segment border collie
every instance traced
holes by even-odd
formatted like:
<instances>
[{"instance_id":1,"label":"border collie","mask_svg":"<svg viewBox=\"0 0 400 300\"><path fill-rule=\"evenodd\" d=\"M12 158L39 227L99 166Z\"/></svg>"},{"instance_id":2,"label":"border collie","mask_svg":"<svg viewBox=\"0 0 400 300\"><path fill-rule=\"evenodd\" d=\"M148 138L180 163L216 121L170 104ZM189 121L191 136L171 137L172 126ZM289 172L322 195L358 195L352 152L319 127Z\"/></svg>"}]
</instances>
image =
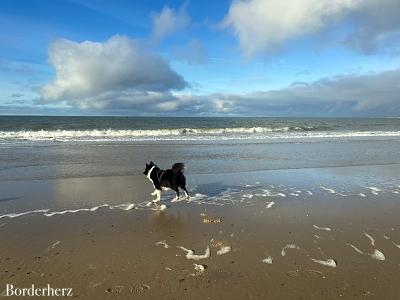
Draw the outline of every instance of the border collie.
<instances>
[{"instance_id":1,"label":"border collie","mask_svg":"<svg viewBox=\"0 0 400 300\"><path fill-rule=\"evenodd\" d=\"M156 165L151 161L149 165L146 162L146 167L143 173L152 183L156 191L150 194L157 197L152 202L159 202L161 198L161 191L171 189L176 192L176 196L172 201L178 200L179 196L179 187L183 190L187 199L189 199L189 195L187 191L185 186L186 182L185 176L183 175L183 171L185 167L183 163L175 163L171 169L162 170Z\"/></svg>"}]
</instances>

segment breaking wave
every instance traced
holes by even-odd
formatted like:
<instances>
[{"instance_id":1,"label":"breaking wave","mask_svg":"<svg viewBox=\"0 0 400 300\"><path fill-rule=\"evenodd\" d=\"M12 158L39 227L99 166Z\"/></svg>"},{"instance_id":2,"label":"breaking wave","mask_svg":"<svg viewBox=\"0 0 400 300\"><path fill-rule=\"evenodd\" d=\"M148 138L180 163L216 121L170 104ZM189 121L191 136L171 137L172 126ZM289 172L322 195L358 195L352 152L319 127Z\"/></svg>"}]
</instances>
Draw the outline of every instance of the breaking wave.
<instances>
[{"instance_id":1,"label":"breaking wave","mask_svg":"<svg viewBox=\"0 0 400 300\"><path fill-rule=\"evenodd\" d=\"M327 131L320 128L308 126L302 127L244 127L222 128L188 128L166 129L143 130L119 129L102 129L80 130L30 130L8 131L0 131L0 141L10 142L15 141L58 141L62 142L71 141L135 141L158 140L202 140L225 139L238 139L299 138L333 138L356 137L395 137L400 136L400 131Z\"/></svg>"}]
</instances>

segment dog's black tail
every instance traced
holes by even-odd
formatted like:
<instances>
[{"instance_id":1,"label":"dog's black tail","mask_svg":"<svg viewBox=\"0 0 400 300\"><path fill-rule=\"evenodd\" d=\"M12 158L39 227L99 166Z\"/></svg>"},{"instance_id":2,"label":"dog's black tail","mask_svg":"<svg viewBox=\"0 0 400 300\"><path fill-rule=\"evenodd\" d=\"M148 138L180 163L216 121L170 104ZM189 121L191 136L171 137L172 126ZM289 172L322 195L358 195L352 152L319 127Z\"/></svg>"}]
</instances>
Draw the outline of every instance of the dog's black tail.
<instances>
[{"instance_id":1,"label":"dog's black tail","mask_svg":"<svg viewBox=\"0 0 400 300\"><path fill-rule=\"evenodd\" d=\"M175 163L172 167L172 171L175 173L184 172L182 171L186 168L185 167L184 163Z\"/></svg>"}]
</instances>

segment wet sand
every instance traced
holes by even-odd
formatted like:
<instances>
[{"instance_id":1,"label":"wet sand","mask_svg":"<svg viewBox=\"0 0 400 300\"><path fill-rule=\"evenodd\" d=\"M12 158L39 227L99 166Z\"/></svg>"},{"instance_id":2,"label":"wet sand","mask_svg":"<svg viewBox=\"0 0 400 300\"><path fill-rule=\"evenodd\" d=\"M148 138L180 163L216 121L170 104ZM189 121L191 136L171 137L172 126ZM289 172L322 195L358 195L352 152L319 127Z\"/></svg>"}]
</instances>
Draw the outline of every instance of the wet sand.
<instances>
[{"instance_id":1,"label":"wet sand","mask_svg":"<svg viewBox=\"0 0 400 300\"><path fill-rule=\"evenodd\" d=\"M83 299L222 299L398 299L400 267L400 188L397 176L399 169L397 165L362 168L307 169L214 175L188 175L190 189L193 196L192 201L170 202L174 195L166 193L162 196L168 208L164 210L153 210L146 206L152 192L151 185L144 176L121 176L0 182L2 193L0 227L0 284L2 292L8 282L16 287L47 286L72 288L75 297ZM208 246L210 250L209 258L206 250ZM195 252L188 252L181 247Z\"/></svg>"}]
</instances>

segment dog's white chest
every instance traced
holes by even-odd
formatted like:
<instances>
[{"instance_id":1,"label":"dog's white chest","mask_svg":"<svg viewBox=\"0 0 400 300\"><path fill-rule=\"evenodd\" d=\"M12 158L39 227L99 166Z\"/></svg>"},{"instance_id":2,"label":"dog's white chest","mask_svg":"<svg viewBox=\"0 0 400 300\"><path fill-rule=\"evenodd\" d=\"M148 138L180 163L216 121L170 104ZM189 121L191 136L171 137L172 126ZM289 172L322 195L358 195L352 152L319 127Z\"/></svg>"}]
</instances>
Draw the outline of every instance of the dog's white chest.
<instances>
[{"instance_id":1,"label":"dog's white chest","mask_svg":"<svg viewBox=\"0 0 400 300\"><path fill-rule=\"evenodd\" d=\"M147 174L147 177L153 185L154 188L155 186L153 180L151 178L151 173L155 167L154 165L149 171Z\"/></svg>"}]
</instances>

